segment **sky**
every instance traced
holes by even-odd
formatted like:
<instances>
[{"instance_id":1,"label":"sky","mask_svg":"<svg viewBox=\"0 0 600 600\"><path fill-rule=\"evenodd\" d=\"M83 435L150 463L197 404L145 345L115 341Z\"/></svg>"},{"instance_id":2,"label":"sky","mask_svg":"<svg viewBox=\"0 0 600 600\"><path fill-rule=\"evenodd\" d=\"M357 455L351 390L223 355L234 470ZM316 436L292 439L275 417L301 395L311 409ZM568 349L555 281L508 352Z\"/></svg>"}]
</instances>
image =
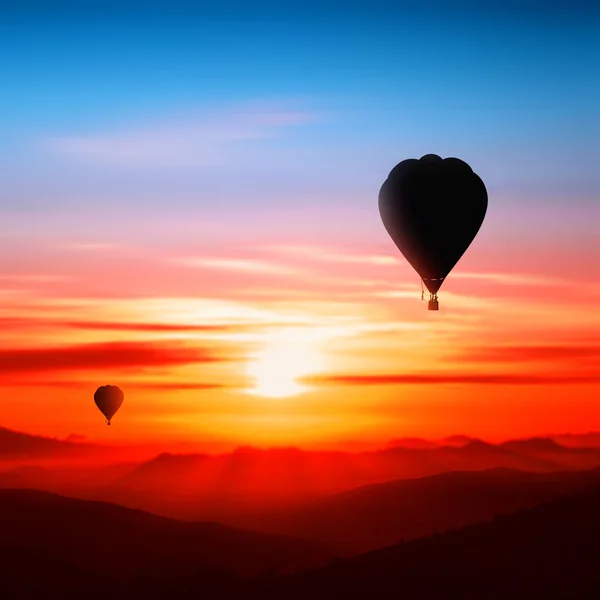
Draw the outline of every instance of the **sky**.
<instances>
[{"instance_id":1,"label":"sky","mask_svg":"<svg viewBox=\"0 0 600 600\"><path fill-rule=\"evenodd\" d=\"M455 3L452 10L435 1L420 9L403 2L349 2L344 9L326 0L318 3L4 2L0 14L0 426L55 437L77 434L102 443L189 444L211 449L247 445L350 446L357 443L378 444L403 436L439 437L461 433L493 439L600 429L600 246L597 231L600 222L599 119L600 10L590 2ZM380 220L376 199L381 185L396 162L430 153L465 159L486 184L490 205L481 231L440 290L440 312L430 312L421 300L420 280L390 240ZM109 382L124 389L125 401L109 429L93 403L94 389Z\"/></svg>"}]
</instances>

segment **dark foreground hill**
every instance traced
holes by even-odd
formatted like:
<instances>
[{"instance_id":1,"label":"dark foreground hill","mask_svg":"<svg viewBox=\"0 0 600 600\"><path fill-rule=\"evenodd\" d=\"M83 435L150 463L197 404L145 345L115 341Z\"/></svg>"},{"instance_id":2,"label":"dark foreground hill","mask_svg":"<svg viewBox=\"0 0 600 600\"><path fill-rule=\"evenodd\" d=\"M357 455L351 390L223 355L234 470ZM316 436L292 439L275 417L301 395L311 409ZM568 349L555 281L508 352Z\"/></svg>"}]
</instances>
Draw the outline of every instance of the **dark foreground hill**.
<instances>
[{"instance_id":1,"label":"dark foreground hill","mask_svg":"<svg viewBox=\"0 0 600 600\"><path fill-rule=\"evenodd\" d=\"M493 518L498 515L507 514L567 495L600 488L600 469L551 473L531 473L501 468L476 472L453 472L427 477L374 484L347 491L296 509L241 517L236 524L243 527L309 538L336 549L343 555L362 553L399 542L406 541Z\"/></svg>"},{"instance_id":2,"label":"dark foreground hill","mask_svg":"<svg viewBox=\"0 0 600 600\"><path fill-rule=\"evenodd\" d=\"M0 459L4 460L41 458L46 459L80 456L85 457L102 449L94 445L55 439L23 433L0 427Z\"/></svg>"},{"instance_id":3,"label":"dark foreground hill","mask_svg":"<svg viewBox=\"0 0 600 600\"><path fill-rule=\"evenodd\" d=\"M19 475L20 487L47 489L66 495L106 501L180 519L199 521L215 521L237 527L256 529L267 532L296 530L271 529L276 513L299 509L326 497L362 486L396 480L426 477L452 471L478 471L494 468L506 468L539 473L600 468L600 448L565 448L549 439L531 439L495 445L473 440L462 446L447 446L430 449L395 447L378 451L353 453L316 451L305 451L294 448L276 448L264 450L247 448L220 455L181 455L163 454L115 477L110 484L102 475L103 485L76 486L78 475L74 476L71 488L66 472L59 489L53 485L50 474ZM245 522L242 517L256 515L252 521ZM10 487L2 482L4 477L0 473L0 487ZM7 478L15 479L15 474L6 473ZM360 550L374 547L359 545Z\"/></svg>"},{"instance_id":4,"label":"dark foreground hill","mask_svg":"<svg viewBox=\"0 0 600 600\"><path fill-rule=\"evenodd\" d=\"M141 513L137 533L140 541L132 543L122 536L95 552L89 541L87 532L71 526L60 536L56 525L49 525L50 536L45 531L36 531L33 539L42 538L44 542L31 545L31 535L16 535L17 526L26 522L25 514L31 514L31 505L20 491L12 494L12 539L0 538L0 597L8 600L38 598L99 600L205 598L212 600L327 600L400 598L406 600L597 600L600 596L600 491L588 492L547 503L487 522L443 534L399 544L349 559L339 559L329 566L287 575L265 574L253 579L243 579L203 566L206 550L196 552L190 543L178 546L179 537L166 538L164 533L157 536L152 516ZM240 548L232 551L236 558L252 555L251 534L242 533ZM110 532L116 521L98 512L101 527ZM214 543L215 550L223 562L223 543ZM73 506L58 497L57 501L70 514ZM45 519L50 522L57 514L50 508ZM37 502L41 513L49 502ZM25 508L20 517L17 502ZM120 507L109 507L124 516ZM3 532L9 517L0 524ZM205 535L200 549L208 543ZM125 527L130 536L133 529Z\"/></svg>"},{"instance_id":5,"label":"dark foreground hill","mask_svg":"<svg viewBox=\"0 0 600 600\"><path fill-rule=\"evenodd\" d=\"M185 578L203 569L233 573L239 576L253 576L270 571L289 572L327 564L332 556L315 542L244 531L213 523L182 522L111 504L70 499L45 492L26 490L0 490L0 589L9 579L28 584L33 577L38 583L46 577L72 583L79 581L130 581L153 572L165 578Z\"/></svg>"},{"instance_id":6,"label":"dark foreground hill","mask_svg":"<svg viewBox=\"0 0 600 600\"><path fill-rule=\"evenodd\" d=\"M498 517L492 522L472 525L456 531L389 547L346 560L315 571L283 577L255 586L252 597L267 600L282 598L288 600L363 599L376 600L388 598L446 600L589 600L600 598L600 490L564 498L510 515Z\"/></svg>"}]
</instances>

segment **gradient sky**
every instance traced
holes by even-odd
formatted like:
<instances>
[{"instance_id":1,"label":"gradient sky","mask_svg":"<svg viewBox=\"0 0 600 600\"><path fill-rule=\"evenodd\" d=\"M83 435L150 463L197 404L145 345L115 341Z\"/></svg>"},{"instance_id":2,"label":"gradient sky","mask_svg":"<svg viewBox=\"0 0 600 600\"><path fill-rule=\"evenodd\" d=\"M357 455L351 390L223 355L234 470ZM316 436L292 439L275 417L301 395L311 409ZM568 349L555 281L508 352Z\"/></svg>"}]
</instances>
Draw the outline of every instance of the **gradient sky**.
<instances>
[{"instance_id":1,"label":"gradient sky","mask_svg":"<svg viewBox=\"0 0 600 600\"><path fill-rule=\"evenodd\" d=\"M461 433L499 439L520 435L599 429L600 353L600 180L598 140L600 136L600 10L591 3L478 3L457 3L452 13L435 1L422 10L401 3L350 2L342 12L338 3L163 3L23 2L0 8L0 426L63 438L73 432L102 442L187 442L213 448L239 444L349 445L353 440L379 444L404 435L433 437ZM489 193L489 210L480 234L441 288L439 313L428 312L420 297L420 281L385 233L376 205L379 188L396 162L429 153L461 157L483 178ZM127 398L109 430L92 402L93 390L106 383L121 385Z\"/></svg>"}]
</instances>

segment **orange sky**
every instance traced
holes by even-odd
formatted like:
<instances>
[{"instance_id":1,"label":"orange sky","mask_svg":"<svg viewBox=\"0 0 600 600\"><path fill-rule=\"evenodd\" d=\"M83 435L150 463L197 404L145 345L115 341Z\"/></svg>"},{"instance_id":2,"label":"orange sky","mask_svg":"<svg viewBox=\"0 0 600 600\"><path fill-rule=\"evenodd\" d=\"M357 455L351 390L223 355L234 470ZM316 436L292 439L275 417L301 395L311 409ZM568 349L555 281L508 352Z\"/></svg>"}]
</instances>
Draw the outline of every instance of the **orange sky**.
<instances>
[{"instance_id":1,"label":"orange sky","mask_svg":"<svg viewBox=\"0 0 600 600\"><path fill-rule=\"evenodd\" d=\"M384 444L395 437L470 434L493 440L522 435L600 430L600 283L598 128L600 39L595 21L581 11L487 9L419 9L392 2L384 11L369 3L340 11L337 3L280 3L262 11L243 3L234 11L224 2L207 11L203 4L131 12L103 4L96 9L49 11L16 6L3 12L0 45L2 72L0 156L0 426L62 438L74 433L99 442L224 449L241 444L355 447ZM420 281L386 234L378 212L378 190L397 162L431 153L465 160L486 184L490 206L478 236L440 289L440 312L428 311L421 297ZM93 391L105 383L121 386L126 400L109 428L93 402Z\"/></svg>"},{"instance_id":2,"label":"orange sky","mask_svg":"<svg viewBox=\"0 0 600 600\"><path fill-rule=\"evenodd\" d=\"M540 245L538 240L504 244L497 210L492 208L482 231L440 291L440 312L429 312L420 297L419 280L377 224L368 235L324 245L298 236L298 242L259 242L259 230L250 224L243 244L193 243L185 236L168 244L108 243L100 239L63 242L36 237L37 254L20 249L20 269L2 277L0 376L2 395L0 424L9 428L58 437L75 433L96 441L122 443L191 444L207 450L242 445L350 446L353 441L376 445L401 436L439 437L459 432L494 439L534 434L600 429L600 409L596 408L600 383L600 287L587 284L560 261L571 251L570 263L598 268L585 251L587 239L578 247L573 238ZM95 388L108 383L122 386L126 400L108 429L92 400Z\"/></svg>"}]
</instances>

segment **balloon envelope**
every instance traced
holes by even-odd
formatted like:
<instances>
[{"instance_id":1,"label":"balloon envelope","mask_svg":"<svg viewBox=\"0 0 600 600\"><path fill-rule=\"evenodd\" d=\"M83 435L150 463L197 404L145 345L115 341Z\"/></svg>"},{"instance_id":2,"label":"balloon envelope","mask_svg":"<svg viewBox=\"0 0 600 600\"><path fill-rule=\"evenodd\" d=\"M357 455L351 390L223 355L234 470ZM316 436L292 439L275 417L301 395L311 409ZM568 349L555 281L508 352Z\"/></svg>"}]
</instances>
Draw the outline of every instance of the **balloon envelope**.
<instances>
[{"instance_id":1,"label":"balloon envelope","mask_svg":"<svg viewBox=\"0 0 600 600\"><path fill-rule=\"evenodd\" d=\"M109 423L113 416L119 409L122 404L124 397L122 390L116 386L106 385L98 388L94 395L94 400L97 406L106 418Z\"/></svg>"},{"instance_id":2,"label":"balloon envelope","mask_svg":"<svg viewBox=\"0 0 600 600\"><path fill-rule=\"evenodd\" d=\"M445 279L470 245L482 225L488 207L488 197L484 183L468 164L457 158L442 158L431 153L419 159L406 159L394 167L380 189L379 198L379 211L385 228L400 251L420 276L430 293L436 294Z\"/></svg>"}]
</instances>

